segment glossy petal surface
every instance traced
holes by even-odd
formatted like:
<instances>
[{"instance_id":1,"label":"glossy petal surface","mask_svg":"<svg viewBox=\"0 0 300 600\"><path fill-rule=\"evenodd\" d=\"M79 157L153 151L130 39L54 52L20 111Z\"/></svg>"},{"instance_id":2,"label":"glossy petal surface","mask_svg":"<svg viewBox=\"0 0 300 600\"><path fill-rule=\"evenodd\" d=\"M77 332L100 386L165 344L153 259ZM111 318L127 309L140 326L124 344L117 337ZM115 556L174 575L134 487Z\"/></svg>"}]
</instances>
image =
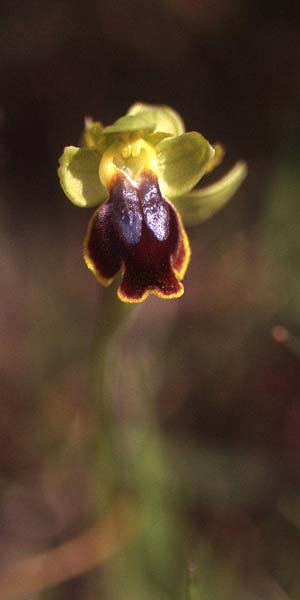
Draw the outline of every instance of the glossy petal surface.
<instances>
[{"instance_id":1,"label":"glossy petal surface","mask_svg":"<svg viewBox=\"0 0 300 600\"><path fill-rule=\"evenodd\" d=\"M204 174L208 164L214 155L214 150L207 141L200 133L192 132L175 137L167 138L163 140L157 145L156 150L158 167L162 192L168 197L172 198L184 194L192 189Z\"/></svg>"},{"instance_id":2,"label":"glossy petal surface","mask_svg":"<svg viewBox=\"0 0 300 600\"><path fill-rule=\"evenodd\" d=\"M239 161L224 177L212 185L192 191L189 193L175 199L174 202L182 217L185 224L189 225L198 224L209 218L223 207L231 198L237 190L247 175L247 166L243 161Z\"/></svg>"},{"instance_id":3,"label":"glossy petal surface","mask_svg":"<svg viewBox=\"0 0 300 600\"><path fill-rule=\"evenodd\" d=\"M60 165L58 172L61 185L66 195L71 202L77 206L84 207L94 206L103 202L107 199L108 194L106 188L101 184L99 176L99 165L101 158L101 154L98 150L85 148L80 149L76 147L71 146L66 148L59 161Z\"/></svg>"},{"instance_id":4,"label":"glossy petal surface","mask_svg":"<svg viewBox=\"0 0 300 600\"><path fill-rule=\"evenodd\" d=\"M115 178L111 187L109 200L103 207L97 210L91 221L85 243L84 255L88 266L103 285L108 285L120 269L124 275L118 291L119 298L126 302L142 302L151 292L163 298L172 298L181 296L184 290L181 281L189 261L190 254L188 241L179 217L173 207L162 197L156 177L150 171L145 171L136 184L120 172Z\"/></svg>"}]
</instances>

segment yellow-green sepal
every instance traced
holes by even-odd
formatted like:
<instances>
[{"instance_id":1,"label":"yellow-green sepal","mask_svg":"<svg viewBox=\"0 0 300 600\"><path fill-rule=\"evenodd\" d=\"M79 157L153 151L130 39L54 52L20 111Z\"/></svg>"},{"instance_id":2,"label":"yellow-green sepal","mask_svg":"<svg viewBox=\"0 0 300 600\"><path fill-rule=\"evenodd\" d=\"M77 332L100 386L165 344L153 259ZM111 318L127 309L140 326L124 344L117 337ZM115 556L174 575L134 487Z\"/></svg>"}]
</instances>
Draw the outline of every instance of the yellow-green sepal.
<instances>
[{"instance_id":1,"label":"yellow-green sepal","mask_svg":"<svg viewBox=\"0 0 300 600\"><path fill-rule=\"evenodd\" d=\"M104 151L106 147L106 139L103 133L103 125L98 121L94 121L90 116L86 116L84 120L84 126L85 124L84 131L82 137L82 142L81 146L88 148L92 148L96 147L100 151Z\"/></svg>"},{"instance_id":2,"label":"yellow-green sepal","mask_svg":"<svg viewBox=\"0 0 300 600\"><path fill-rule=\"evenodd\" d=\"M208 164L214 155L214 149L202 135L196 132L192 132L183 134L179 136L163 139L156 147L157 164L158 168L160 185L164 196L172 198L182 195L190 191L198 182L204 174Z\"/></svg>"},{"instance_id":3,"label":"yellow-green sepal","mask_svg":"<svg viewBox=\"0 0 300 600\"><path fill-rule=\"evenodd\" d=\"M185 132L185 127L183 121L177 112L168 106L160 105L153 105L141 103L136 103L130 107L127 114L136 116L140 114L146 116L147 113L149 119L152 119L155 124L155 132L161 132L168 133L172 135L180 135Z\"/></svg>"},{"instance_id":4,"label":"yellow-green sepal","mask_svg":"<svg viewBox=\"0 0 300 600\"><path fill-rule=\"evenodd\" d=\"M239 160L235 165L225 176L215 183L203 188L197 189L172 200L186 225L196 225L206 220L219 210L230 200L245 178L247 174L247 166L245 162Z\"/></svg>"},{"instance_id":5,"label":"yellow-green sepal","mask_svg":"<svg viewBox=\"0 0 300 600\"><path fill-rule=\"evenodd\" d=\"M155 122L151 115L145 112L137 115L126 115L120 118L113 124L104 128L102 132L104 134L110 134L133 133L137 132L146 133L152 133L155 129Z\"/></svg>"},{"instance_id":6,"label":"yellow-green sepal","mask_svg":"<svg viewBox=\"0 0 300 600\"><path fill-rule=\"evenodd\" d=\"M72 146L65 148L62 156L59 161L60 165L58 171L61 187L70 201L74 204L81 207L90 207L104 202L108 196L108 191L102 184L99 177L99 166L101 158L101 154L97 149L79 148Z\"/></svg>"}]
</instances>

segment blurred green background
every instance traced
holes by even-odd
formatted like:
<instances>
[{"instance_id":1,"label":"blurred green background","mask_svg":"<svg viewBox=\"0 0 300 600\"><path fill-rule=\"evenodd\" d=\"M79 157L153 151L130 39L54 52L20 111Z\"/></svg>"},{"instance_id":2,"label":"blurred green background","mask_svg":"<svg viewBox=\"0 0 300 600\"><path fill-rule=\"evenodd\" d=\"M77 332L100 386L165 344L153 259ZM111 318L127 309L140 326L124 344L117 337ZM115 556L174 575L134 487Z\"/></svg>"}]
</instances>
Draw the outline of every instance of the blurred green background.
<instances>
[{"instance_id":1,"label":"blurred green background","mask_svg":"<svg viewBox=\"0 0 300 600\"><path fill-rule=\"evenodd\" d=\"M106 515L119 497L125 497L139 521L131 541L96 569L34 594L19 593L17 598L133 600L300 600L300 371L298 338L300 321L300 188L299 179L300 29L297 20L297 2L280 3L239 0L154 0L34 1L2 0L0 46L0 200L1 302L0 537L0 599L8 598L2 579L13 564L17 581L19 561L60 546ZM250 175L231 203L210 221L190 230L192 258L182 299L167 302L152 297L132 312L121 330L117 330L119 308L109 290L103 291L83 264L81 246L90 215L67 202L59 186L56 169L63 146L77 144L87 113L109 125L135 101L172 105L184 118L187 130L198 130L212 142L221 141L227 150L220 176L239 158L247 160ZM204 183L216 180L215 172Z\"/></svg>"}]
</instances>

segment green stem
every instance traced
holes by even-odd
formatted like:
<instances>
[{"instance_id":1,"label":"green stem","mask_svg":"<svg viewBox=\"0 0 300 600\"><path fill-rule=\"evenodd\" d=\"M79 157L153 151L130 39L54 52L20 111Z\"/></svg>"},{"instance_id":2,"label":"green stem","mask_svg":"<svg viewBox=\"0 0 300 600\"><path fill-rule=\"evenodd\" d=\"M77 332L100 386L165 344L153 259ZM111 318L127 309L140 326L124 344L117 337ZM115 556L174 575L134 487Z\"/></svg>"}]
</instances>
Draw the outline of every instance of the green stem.
<instances>
[{"instance_id":1,"label":"green stem","mask_svg":"<svg viewBox=\"0 0 300 600\"><path fill-rule=\"evenodd\" d=\"M175 506L167 490L169 465L160 431L153 409L154 391L151 382L151 364L145 364L143 354L139 348L131 347L126 356L122 358L122 339L138 310L137 305L126 305L118 300L114 287L104 291L102 305L100 330L95 343L92 371L92 400L95 411L95 424L92 453L94 478L99 510L110 504L116 492L125 489L130 492L139 506L140 527L137 537L118 561L107 564L107 574L117 600L131 598L148 599L151 593L154 597L181 598L180 584L181 574L180 548ZM122 395L121 402L136 404L137 408L132 421L118 414L119 401L118 394Z\"/></svg>"},{"instance_id":2,"label":"green stem","mask_svg":"<svg viewBox=\"0 0 300 600\"><path fill-rule=\"evenodd\" d=\"M93 350L91 365L91 386L90 395L94 420L92 430L92 446L90 450L90 458L95 476L97 503L100 511L110 498L116 485L118 485L118 462L115 456L115 447L113 438L115 427L115 418L113 400L113 386L120 363L120 343L130 319L134 305L126 304L118 299L116 294L117 284L113 284L109 289L104 291L101 308L101 319L99 325L99 331L96 337Z\"/></svg>"},{"instance_id":3,"label":"green stem","mask_svg":"<svg viewBox=\"0 0 300 600\"><path fill-rule=\"evenodd\" d=\"M115 349L117 343L123 335L134 305L121 302L116 295L116 284L104 292L102 303L101 319L98 336L97 335L93 352L92 367L92 400L96 410L101 412L101 407L109 401L107 397L107 377L111 378L114 374L108 371L109 361L113 348Z\"/></svg>"}]
</instances>

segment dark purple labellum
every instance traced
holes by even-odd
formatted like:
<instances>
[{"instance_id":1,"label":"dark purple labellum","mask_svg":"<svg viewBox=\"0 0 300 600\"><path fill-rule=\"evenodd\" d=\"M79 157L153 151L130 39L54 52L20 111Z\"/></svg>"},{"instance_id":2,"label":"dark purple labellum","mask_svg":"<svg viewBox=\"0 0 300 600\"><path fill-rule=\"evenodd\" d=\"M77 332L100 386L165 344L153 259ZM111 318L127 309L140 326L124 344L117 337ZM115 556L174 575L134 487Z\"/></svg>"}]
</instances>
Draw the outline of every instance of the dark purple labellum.
<instances>
[{"instance_id":1,"label":"dark purple labellum","mask_svg":"<svg viewBox=\"0 0 300 600\"><path fill-rule=\"evenodd\" d=\"M182 295L183 287L180 281L184 274L189 258L189 245L181 221L174 208L162 197L156 176L151 171L144 171L137 182L132 182L124 173L118 173L113 179L108 202L97 210L91 221L85 244L85 258L87 263L101 282L107 286L121 268L124 275L118 294L123 301L140 302L152 292L162 297L176 297Z\"/></svg>"}]
</instances>

